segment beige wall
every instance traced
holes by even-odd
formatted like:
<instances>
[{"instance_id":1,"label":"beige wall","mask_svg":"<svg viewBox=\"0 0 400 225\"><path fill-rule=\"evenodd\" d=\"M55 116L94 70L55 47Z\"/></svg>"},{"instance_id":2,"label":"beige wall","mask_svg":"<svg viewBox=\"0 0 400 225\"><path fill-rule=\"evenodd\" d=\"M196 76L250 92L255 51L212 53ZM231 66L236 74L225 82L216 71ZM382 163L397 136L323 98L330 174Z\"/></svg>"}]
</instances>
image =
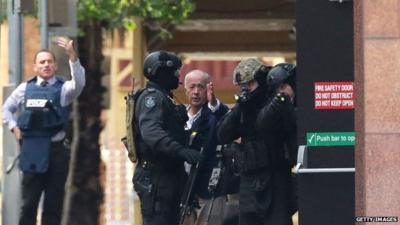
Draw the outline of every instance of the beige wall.
<instances>
[{"instance_id":1,"label":"beige wall","mask_svg":"<svg viewBox=\"0 0 400 225\"><path fill-rule=\"evenodd\" d=\"M124 37L121 41L119 32L114 32L112 36L107 36L106 47L104 50L104 55L110 58L110 74L108 74L110 82L108 89L110 97L110 108L106 112L106 121L105 132L102 137L103 139L102 143L109 148L123 148L122 144L120 140L125 134L126 130L125 121L125 103L124 96L126 96L128 92L132 90L132 87L120 86L124 79L130 79L135 78L135 90L137 90L143 86L142 67L142 61L143 53L135 53L134 42L134 31L128 31L123 34ZM121 66L121 64L127 64L128 65ZM135 57L133 56L139 54Z\"/></svg>"},{"instance_id":2,"label":"beige wall","mask_svg":"<svg viewBox=\"0 0 400 225\"><path fill-rule=\"evenodd\" d=\"M400 216L400 181L399 177L400 165L400 155L398 147L400 143L400 78L398 68L400 68L400 0L361 0L355 2L355 63L356 67L355 80L357 90L356 115L356 130L357 134L356 157L356 214L362 216Z\"/></svg>"},{"instance_id":3,"label":"beige wall","mask_svg":"<svg viewBox=\"0 0 400 225\"><path fill-rule=\"evenodd\" d=\"M124 97L128 91L120 89L119 84L124 78L132 73L132 43L129 42L132 38L130 33L124 31L122 40L119 32L115 32L106 38L104 53L110 62L110 74L107 74L109 82L108 90L109 94L109 109L103 110L103 118L105 125L101 135L102 153L102 157L106 167L105 174L105 208L103 217L107 223L116 222L125 222L130 220L130 209L132 204L129 193L132 193L132 186L127 177L132 177L132 165L129 161L125 150L120 140L124 136L125 126L125 104ZM128 65L122 67L119 65L123 62Z\"/></svg>"},{"instance_id":4,"label":"beige wall","mask_svg":"<svg viewBox=\"0 0 400 225\"><path fill-rule=\"evenodd\" d=\"M128 160L127 153L120 140L126 134L125 113L126 108L124 97L128 92L132 90L132 86L126 86L126 79L130 80L135 79L134 86L136 90L144 86L144 80L142 74L143 55L145 46L140 21L137 21L138 25L134 31L116 31L107 36L105 44L104 55L110 59L110 70L109 78L110 84L108 88L110 99L110 108L104 111L105 128L102 133L103 159L106 165L106 180L105 213L107 218L107 222L125 222L129 221L130 224L141 224L139 202L137 196L134 194L131 179L133 175L133 164Z\"/></svg>"},{"instance_id":5,"label":"beige wall","mask_svg":"<svg viewBox=\"0 0 400 225\"><path fill-rule=\"evenodd\" d=\"M30 17L26 17L24 25L24 36L25 38L23 39L24 43L24 61L25 59L24 68L24 75L22 80L26 80L32 77L33 77L33 64L34 56L36 53L40 48L40 42L39 25L37 20L33 18Z\"/></svg>"}]
</instances>

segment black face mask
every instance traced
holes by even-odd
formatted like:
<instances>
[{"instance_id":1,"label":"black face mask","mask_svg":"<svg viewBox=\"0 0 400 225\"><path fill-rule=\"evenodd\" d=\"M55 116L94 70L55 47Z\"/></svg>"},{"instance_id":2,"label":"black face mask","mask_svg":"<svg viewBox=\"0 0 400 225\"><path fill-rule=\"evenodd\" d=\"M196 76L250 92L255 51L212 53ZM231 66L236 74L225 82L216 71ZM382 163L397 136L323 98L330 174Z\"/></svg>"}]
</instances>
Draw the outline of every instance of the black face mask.
<instances>
[{"instance_id":1,"label":"black face mask","mask_svg":"<svg viewBox=\"0 0 400 225\"><path fill-rule=\"evenodd\" d=\"M161 71L161 68L157 77L158 78L153 81L155 82L166 90L169 91L178 88L179 84L179 76L176 76L175 74L176 70L171 68L163 68Z\"/></svg>"},{"instance_id":2,"label":"black face mask","mask_svg":"<svg viewBox=\"0 0 400 225\"><path fill-rule=\"evenodd\" d=\"M159 78L157 82L159 85L168 91L176 89L179 85L179 78L178 78L174 76L166 76Z\"/></svg>"},{"instance_id":3,"label":"black face mask","mask_svg":"<svg viewBox=\"0 0 400 225\"><path fill-rule=\"evenodd\" d=\"M249 100L255 102L259 101L259 99L266 95L266 89L264 87L260 86L256 88L256 89L249 93Z\"/></svg>"}]
</instances>

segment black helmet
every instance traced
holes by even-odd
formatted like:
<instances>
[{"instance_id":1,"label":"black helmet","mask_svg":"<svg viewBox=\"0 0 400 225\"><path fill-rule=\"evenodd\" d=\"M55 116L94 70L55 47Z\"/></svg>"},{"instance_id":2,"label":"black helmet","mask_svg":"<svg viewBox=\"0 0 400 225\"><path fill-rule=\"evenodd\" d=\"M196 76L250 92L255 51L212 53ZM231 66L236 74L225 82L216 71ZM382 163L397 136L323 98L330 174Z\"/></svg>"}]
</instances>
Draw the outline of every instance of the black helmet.
<instances>
[{"instance_id":1,"label":"black helmet","mask_svg":"<svg viewBox=\"0 0 400 225\"><path fill-rule=\"evenodd\" d=\"M173 53L165 51L156 51L147 55L144 61L144 65L143 68L144 76L150 80L155 80L157 77L157 72L158 72L160 68L167 68L171 69L175 71L180 69L182 65L182 63L175 53Z\"/></svg>"},{"instance_id":2,"label":"black helmet","mask_svg":"<svg viewBox=\"0 0 400 225\"><path fill-rule=\"evenodd\" d=\"M277 87L278 89L279 85L284 83L289 84L295 91L296 87L295 77L296 71L296 66L292 64L286 63L281 63L276 65L268 72L267 79L266 83L269 91L274 91Z\"/></svg>"}]
</instances>

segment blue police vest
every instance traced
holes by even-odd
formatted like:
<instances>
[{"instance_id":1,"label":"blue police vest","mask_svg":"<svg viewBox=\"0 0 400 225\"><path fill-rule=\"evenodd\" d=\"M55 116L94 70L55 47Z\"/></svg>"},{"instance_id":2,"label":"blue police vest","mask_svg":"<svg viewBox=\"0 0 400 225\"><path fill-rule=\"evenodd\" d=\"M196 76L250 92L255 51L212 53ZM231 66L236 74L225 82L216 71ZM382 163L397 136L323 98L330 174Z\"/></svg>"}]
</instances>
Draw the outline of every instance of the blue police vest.
<instances>
[{"instance_id":1,"label":"blue police vest","mask_svg":"<svg viewBox=\"0 0 400 225\"><path fill-rule=\"evenodd\" d=\"M68 117L68 111L66 107L62 107L60 103L61 90L64 82L61 78L56 78L57 80L54 84L43 87L36 85L36 77L27 82L27 84L24 99L24 104L20 115L17 122L18 126L22 132L22 141L19 165L20 169L25 172L35 172L42 173L46 172L48 168L51 139L56 133L66 128Z\"/></svg>"}]
</instances>

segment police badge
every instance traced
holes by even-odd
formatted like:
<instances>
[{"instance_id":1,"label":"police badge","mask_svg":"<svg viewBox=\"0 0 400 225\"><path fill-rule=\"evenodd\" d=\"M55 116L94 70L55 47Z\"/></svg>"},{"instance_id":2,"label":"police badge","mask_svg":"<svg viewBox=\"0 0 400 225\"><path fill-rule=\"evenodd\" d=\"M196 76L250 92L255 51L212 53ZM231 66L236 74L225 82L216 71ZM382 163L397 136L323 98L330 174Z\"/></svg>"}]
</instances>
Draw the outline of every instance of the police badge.
<instances>
[{"instance_id":1,"label":"police badge","mask_svg":"<svg viewBox=\"0 0 400 225\"><path fill-rule=\"evenodd\" d=\"M155 106L155 98L153 96L149 96L145 98L145 105L147 108L151 108Z\"/></svg>"}]
</instances>

